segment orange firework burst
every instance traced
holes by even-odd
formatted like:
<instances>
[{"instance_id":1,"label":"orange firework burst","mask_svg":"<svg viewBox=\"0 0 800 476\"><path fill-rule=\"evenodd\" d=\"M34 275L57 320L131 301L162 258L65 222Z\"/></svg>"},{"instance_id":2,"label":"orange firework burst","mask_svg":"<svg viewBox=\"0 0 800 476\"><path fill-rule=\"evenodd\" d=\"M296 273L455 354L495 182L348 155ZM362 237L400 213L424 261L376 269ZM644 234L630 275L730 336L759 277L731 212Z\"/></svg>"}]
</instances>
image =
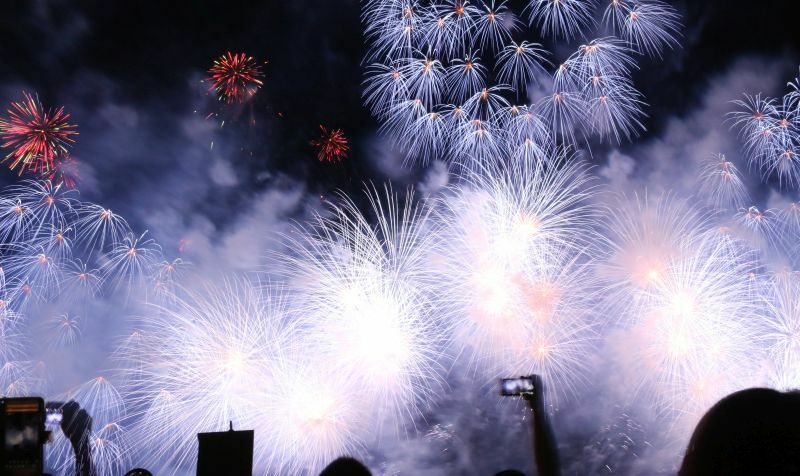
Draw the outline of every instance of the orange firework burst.
<instances>
[{"instance_id":1,"label":"orange firework burst","mask_svg":"<svg viewBox=\"0 0 800 476\"><path fill-rule=\"evenodd\" d=\"M72 135L77 135L76 126L68 123L70 115L65 113L63 107L55 109L45 109L37 97L23 91L24 100L11 103L7 118L0 119L0 133L4 142L2 146L12 149L4 160L9 162L10 169L17 170L20 175L25 172L31 172L45 175L55 168L55 162L67 155L68 149L74 141Z\"/></svg>"},{"instance_id":2,"label":"orange firework burst","mask_svg":"<svg viewBox=\"0 0 800 476\"><path fill-rule=\"evenodd\" d=\"M244 53L231 53L230 51L215 60L213 65L208 71L209 79L212 83L212 88L217 94L219 99L228 103L243 102L253 96L262 85L263 74L252 56L248 56Z\"/></svg>"},{"instance_id":3,"label":"orange firework burst","mask_svg":"<svg viewBox=\"0 0 800 476\"><path fill-rule=\"evenodd\" d=\"M318 157L319 161L338 162L346 158L349 149L348 140L341 129L335 129L329 130L320 124L321 135L319 139L310 141L312 145L318 148Z\"/></svg>"}]
</instances>

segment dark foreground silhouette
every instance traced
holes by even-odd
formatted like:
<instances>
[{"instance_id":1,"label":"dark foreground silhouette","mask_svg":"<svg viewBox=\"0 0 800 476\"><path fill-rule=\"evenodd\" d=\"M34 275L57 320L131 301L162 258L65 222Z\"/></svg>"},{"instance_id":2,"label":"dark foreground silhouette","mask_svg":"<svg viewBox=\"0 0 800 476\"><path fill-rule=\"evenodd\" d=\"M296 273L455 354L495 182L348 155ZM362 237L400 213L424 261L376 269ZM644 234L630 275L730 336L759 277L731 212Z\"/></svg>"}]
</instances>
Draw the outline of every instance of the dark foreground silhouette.
<instances>
[{"instance_id":1,"label":"dark foreground silhouette","mask_svg":"<svg viewBox=\"0 0 800 476\"><path fill-rule=\"evenodd\" d=\"M800 475L800 392L784 393L769 389L755 388L737 392L726 397L713 406L700 420L690 440L678 476L721 476L760 475L781 476ZM530 408L533 439L533 452L538 476L561 476L557 443L545 407L543 397L543 383L539 377L533 376L535 392L522 395ZM92 419L75 401L69 401L63 407L62 430L72 444L76 463L76 476L92 476L96 474L91 459L88 437L91 431ZM364 464L352 457L341 457L330 463L319 476L371 476L371 472ZM511 469L500 472L496 476L521 476L522 472ZM146 470L138 469L128 473L133 476L150 476Z\"/></svg>"},{"instance_id":2,"label":"dark foreground silhouette","mask_svg":"<svg viewBox=\"0 0 800 476\"><path fill-rule=\"evenodd\" d=\"M783 393L771 389L755 388L737 392L726 397L713 406L699 422L690 440L679 475L684 476L715 476L762 475L779 476L800 475L800 393L795 392Z\"/></svg>"},{"instance_id":3,"label":"dark foreground silhouette","mask_svg":"<svg viewBox=\"0 0 800 476\"><path fill-rule=\"evenodd\" d=\"M371 472L366 466L356 459L351 457L340 457L329 464L320 474L320 476L371 476Z\"/></svg>"}]
</instances>

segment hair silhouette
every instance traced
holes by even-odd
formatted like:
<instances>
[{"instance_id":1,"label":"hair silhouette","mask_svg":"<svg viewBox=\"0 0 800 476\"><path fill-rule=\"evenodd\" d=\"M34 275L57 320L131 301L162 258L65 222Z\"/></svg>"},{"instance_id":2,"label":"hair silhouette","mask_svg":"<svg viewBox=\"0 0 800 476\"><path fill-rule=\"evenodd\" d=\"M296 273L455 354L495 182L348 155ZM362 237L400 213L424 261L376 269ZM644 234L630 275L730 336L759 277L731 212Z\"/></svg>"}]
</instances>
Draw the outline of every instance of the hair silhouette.
<instances>
[{"instance_id":1,"label":"hair silhouette","mask_svg":"<svg viewBox=\"0 0 800 476\"><path fill-rule=\"evenodd\" d=\"M720 400L702 417L692 436L679 472L679 476L718 475L736 476L760 474L776 476L800 474L800 392L783 393L770 389L754 388L734 393Z\"/></svg>"}]
</instances>

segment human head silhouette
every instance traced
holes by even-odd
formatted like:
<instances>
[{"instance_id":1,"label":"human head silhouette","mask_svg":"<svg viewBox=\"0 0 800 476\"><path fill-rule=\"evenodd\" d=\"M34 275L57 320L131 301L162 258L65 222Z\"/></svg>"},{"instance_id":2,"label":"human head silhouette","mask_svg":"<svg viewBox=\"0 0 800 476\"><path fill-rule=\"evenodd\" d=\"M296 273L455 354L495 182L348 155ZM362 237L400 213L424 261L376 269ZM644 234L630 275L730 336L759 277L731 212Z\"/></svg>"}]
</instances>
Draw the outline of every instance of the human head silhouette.
<instances>
[{"instance_id":1,"label":"human head silhouette","mask_svg":"<svg viewBox=\"0 0 800 476\"><path fill-rule=\"evenodd\" d=\"M349 457L339 457L328 465L320 474L320 476L371 476L371 473L368 468L355 458Z\"/></svg>"},{"instance_id":2,"label":"human head silhouette","mask_svg":"<svg viewBox=\"0 0 800 476\"><path fill-rule=\"evenodd\" d=\"M754 388L734 393L720 400L702 417L692 436L678 476L719 475L735 476L762 474L776 476L800 474L800 393L795 392L785 393L763 388Z\"/></svg>"}]
</instances>

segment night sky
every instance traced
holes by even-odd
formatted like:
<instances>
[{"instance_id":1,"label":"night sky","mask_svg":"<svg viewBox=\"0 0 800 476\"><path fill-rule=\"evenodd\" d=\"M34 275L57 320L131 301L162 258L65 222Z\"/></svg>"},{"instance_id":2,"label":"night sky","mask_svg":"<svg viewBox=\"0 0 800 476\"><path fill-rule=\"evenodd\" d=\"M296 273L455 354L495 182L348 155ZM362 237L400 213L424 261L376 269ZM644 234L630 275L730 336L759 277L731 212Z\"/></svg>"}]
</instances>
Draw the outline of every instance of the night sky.
<instances>
[{"instance_id":1,"label":"night sky","mask_svg":"<svg viewBox=\"0 0 800 476\"><path fill-rule=\"evenodd\" d=\"M241 180L235 192L219 195L198 193L192 206L220 219L227 215L208 203L234 205L281 177L299 181L316 193L327 194L334 190L357 191L364 180L382 180L384 176L372 154L377 124L361 104L362 57L364 52L358 1L220 2L197 1L160 6L147 2L7 1L0 22L0 98L4 103L18 98L22 90L37 91L45 104L64 104L80 126L80 136L72 153L91 170L92 186L83 186L83 193L123 209L142 199L142 191L172 175L191 181L217 154L226 153ZM793 17L792 2L773 0L755 3L719 1L676 2L685 26L681 49L667 52L663 61L642 59L635 80L649 104L647 130L637 142L642 143L660 134L665 118L686 114L701 97L710 79L744 56L796 58L800 42L800 32L780 19ZM221 108L201 81L212 59L229 50L246 52L267 63L265 86L245 108ZM319 124L343 129L353 145L349 160L339 165L317 162L309 141L317 136ZM176 118L199 117L217 111L226 121L226 133L216 137L217 147L228 147L223 151L199 150L213 139L209 137L181 139ZM397 178L412 182L419 177L419 169ZM14 182L14 173L2 171L2 183ZM139 118L126 124L125 113L133 111ZM566 57L571 48L556 52L556 59ZM526 30L525 38L537 41L534 31ZM791 62L787 62L784 78L792 74ZM512 9L521 12L520 2L512 1ZM595 154L594 161L601 165L604 156ZM264 170L272 175L264 181Z\"/></svg>"}]
</instances>

